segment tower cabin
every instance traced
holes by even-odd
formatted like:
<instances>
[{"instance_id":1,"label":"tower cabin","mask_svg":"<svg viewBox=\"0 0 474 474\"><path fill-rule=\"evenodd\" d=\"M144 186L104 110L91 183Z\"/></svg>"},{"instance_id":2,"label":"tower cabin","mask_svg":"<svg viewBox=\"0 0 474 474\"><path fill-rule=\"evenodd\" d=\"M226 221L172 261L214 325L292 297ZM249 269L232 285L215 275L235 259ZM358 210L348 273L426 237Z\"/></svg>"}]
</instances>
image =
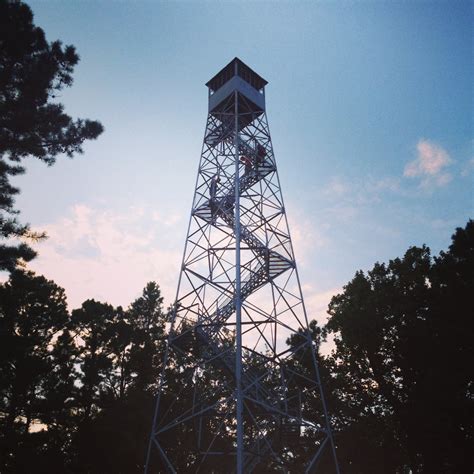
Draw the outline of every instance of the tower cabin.
<instances>
[{"instance_id":1,"label":"tower cabin","mask_svg":"<svg viewBox=\"0 0 474 474\"><path fill-rule=\"evenodd\" d=\"M235 113L237 112L238 118L238 127L240 131L265 111L265 98L264 87L269 83L239 59L236 57L211 79L206 84L209 90L209 112L224 124L228 124L235 119ZM234 103L237 98L237 110Z\"/></svg>"}]
</instances>

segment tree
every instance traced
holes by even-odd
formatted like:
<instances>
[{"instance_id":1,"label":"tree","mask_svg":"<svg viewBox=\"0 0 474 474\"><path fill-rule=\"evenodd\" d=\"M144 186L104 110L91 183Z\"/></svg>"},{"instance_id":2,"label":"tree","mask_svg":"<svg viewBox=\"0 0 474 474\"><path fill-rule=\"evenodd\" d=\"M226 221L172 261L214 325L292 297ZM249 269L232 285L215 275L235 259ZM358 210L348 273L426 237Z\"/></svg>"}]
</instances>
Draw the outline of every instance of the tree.
<instances>
[{"instance_id":1,"label":"tree","mask_svg":"<svg viewBox=\"0 0 474 474\"><path fill-rule=\"evenodd\" d=\"M30 434L32 428L50 426L49 440L54 441L53 428L60 429L70 416L65 401L71 398L73 391L73 352L68 332L63 330L68 320L68 315L64 290L52 282L28 272L14 271L7 282L0 287L0 458L3 462L2 472L31 472L29 465L38 467L38 457L43 458L46 447L44 434Z\"/></svg>"},{"instance_id":2,"label":"tree","mask_svg":"<svg viewBox=\"0 0 474 474\"><path fill-rule=\"evenodd\" d=\"M404 256L383 264L377 264L366 274L358 271L353 280L344 287L344 292L332 299L329 309L330 317L326 329L335 335L336 350L329 361L347 405L357 408L347 426L351 427L367 421L367 417L375 419L377 427L371 432L387 433L382 443L395 449L399 446L397 467L383 468L384 472L401 472L407 464L413 473L472 473L470 450L472 439L473 390L470 365L474 356L472 337L472 316L474 309L471 296L474 290L474 222L470 220L464 229L457 229L448 252L442 252L438 258L432 258L428 247L411 247ZM370 472L351 468L350 472Z\"/></svg>"},{"instance_id":3,"label":"tree","mask_svg":"<svg viewBox=\"0 0 474 474\"><path fill-rule=\"evenodd\" d=\"M65 113L63 105L55 101L56 96L63 88L71 86L73 81L72 74L79 58L73 46L63 46L60 41L47 42L44 31L33 24L33 15L31 9L22 2L10 0L0 0L0 238L8 239L21 237L34 240L44 236L30 231L29 226L20 224L16 216L17 212L14 208L14 196L20 191L10 184L10 177L24 172L25 168L20 164L25 158L35 157L52 166L57 157L64 154L70 157L83 151L82 146L85 140L97 138L103 131L102 125L96 121L79 119L75 120ZM13 244L9 242L0 244L0 270L13 270L20 262L31 260L36 254L27 243Z\"/></svg>"},{"instance_id":4,"label":"tree","mask_svg":"<svg viewBox=\"0 0 474 474\"><path fill-rule=\"evenodd\" d=\"M1 473L38 472L119 473L128 474L142 472L158 376L165 344L164 333L168 315L163 309L163 299L158 285L153 282L147 284L141 296L134 301L127 310L92 300L86 301L69 315L64 291L53 282L29 272L14 270L6 283L0 285L0 469Z\"/></svg>"},{"instance_id":5,"label":"tree","mask_svg":"<svg viewBox=\"0 0 474 474\"><path fill-rule=\"evenodd\" d=\"M78 421L73 446L74 455L73 470L78 472L117 473L129 474L142 472L146 445L149 434L151 413L165 344L164 332L167 315L163 310L163 300L158 284L150 281L145 287L141 296L134 301L127 310L91 300L84 302L82 307L72 312L72 324L80 338L80 352L78 360L80 387L77 400L78 411L81 415Z\"/></svg>"},{"instance_id":6,"label":"tree","mask_svg":"<svg viewBox=\"0 0 474 474\"><path fill-rule=\"evenodd\" d=\"M159 376L163 354L165 333L165 324L168 319L168 316L163 309L163 299L159 286L154 282L148 282L143 290L142 295L133 302L127 312L127 319L130 325L133 329L133 343L130 347L129 367L134 376L133 381L133 387L139 390L148 390L152 389L156 386Z\"/></svg>"},{"instance_id":7,"label":"tree","mask_svg":"<svg viewBox=\"0 0 474 474\"><path fill-rule=\"evenodd\" d=\"M103 406L117 398L120 387L120 382L117 378L114 364L116 356L113 345L117 335L117 328L123 317L123 311L121 307L115 308L111 305L93 300L86 300L80 308L72 311L71 324L79 338L80 353L77 361L78 369L78 378L80 387L77 397L78 423L87 422L93 418Z\"/></svg>"}]
</instances>

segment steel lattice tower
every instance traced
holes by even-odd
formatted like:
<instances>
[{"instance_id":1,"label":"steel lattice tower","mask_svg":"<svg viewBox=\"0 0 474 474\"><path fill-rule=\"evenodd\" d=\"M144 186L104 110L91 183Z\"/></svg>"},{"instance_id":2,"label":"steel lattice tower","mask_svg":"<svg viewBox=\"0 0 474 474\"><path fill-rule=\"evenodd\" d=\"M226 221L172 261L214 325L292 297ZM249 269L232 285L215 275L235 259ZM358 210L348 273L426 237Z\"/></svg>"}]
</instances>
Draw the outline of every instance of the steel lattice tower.
<instances>
[{"instance_id":1,"label":"steel lattice tower","mask_svg":"<svg viewBox=\"0 0 474 474\"><path fill-rule=\"evenodd\" d=\"M317 472L321 459L325 458L326 472L339 473L330 426L319 375L316 345L311 336L295 262L265 110L264 86L268 83L236 57L206 84L209 89L209 110L177 293L151 433L145 472Z\"/></svg>"}]
</instances>

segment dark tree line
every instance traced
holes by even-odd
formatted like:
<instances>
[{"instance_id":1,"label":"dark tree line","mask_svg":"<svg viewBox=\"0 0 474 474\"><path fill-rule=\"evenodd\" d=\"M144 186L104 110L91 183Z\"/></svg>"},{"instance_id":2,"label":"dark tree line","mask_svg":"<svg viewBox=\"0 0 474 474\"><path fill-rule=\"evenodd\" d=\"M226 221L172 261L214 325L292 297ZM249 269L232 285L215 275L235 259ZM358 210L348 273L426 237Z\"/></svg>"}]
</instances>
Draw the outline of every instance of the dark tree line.
<instances>
[{"instance_id":1,"label":"dark tree line","mask_svg":"<svg viewBox=\"0 0 474 474\"><path fill-rule=\"evenodd\" d=\"M36 255L26 241L45 237L19 221L13 198L20 191L10 184L11 177L24 171L24 161L33 156L50 165L60 156L81 153L83 141L96 138L103 131L100 122L70 118L55 98L58 92L72 84L72 72L79 59L74 47L46 41L44 32L34 25L30 7L18 1L0 0L0 270L9 271L9 279L0 286L0 473L131 474L142 472L165 344L169 310L165 311L158 284L148 282L141 296L126 309L87 299L80 308L69 311L64 290L53 282L27 271L24 264ZM472 362L473 358L474 222L470 220L464 228L456 229L450 248L434 258L426 246L409 248L405 255L386 264L377 264L367 273L359 272L330 303L328 324L322 328L311 322L312 335L318 344L331 335L337 346L329 356L320 356L320 367L334 429L334 435L342 472L354 474L391 473L472 474L473 402ZM192 359L177 354L163 396L163 406L191 405L193 388L182 383L182 369L193 365ZM180 456L180 472L194 472L189 446L194 441L192 432L185 430L168 443ZM234 458L207 465L206 472L233 471ZM309 354L295 350L293 362L312 374ZM317 393L305 400L305 413L319 420ZM304 447L296 445L291 447L295 459L292 472L301 472L297 454ZM219 448L225 451L232 442L228 433L223 432ZM210 374L203 374L201 381L214 395ZM305 443L318 443L317 433L305 432ZM299 348L297 333L287 343ZM155 459L154 472L163 472ZM269 465L265 472L275 472Z\"/></svg>"},{"instance_id":2,"label":"dark tree line","mask_svg":"<svg viewBox=\"0 0 474 474\"><path fill-rule=\"evenodd\" d=\"M1 333L0 366L0 473L58 472L137 472L143 461L145 443L149 428L153 395L155 391L163 345L164 327L166 319L159 287L154 283L147 284L141 297L134 301L127 310L92 300L85 301L79 309L68 312L64 290L51 281L30 272L14 271L7 282L0 287L0 327Z\"/></svg>"},{"instance_id":3,"label":"dark tree line","mask_svg":"<svg viewBox=\"0 0 474 474\"><path fill-rule=\"evenodd\" d=\"M368 273L359 272L330 303L330 319L324 329L311 322L314 340L319 342L330 333L334 336L337 348L328 356L320 356L321 372L331 414L338 454L343 473L433 473L460 474L472 472L473 396L472 368L473 352L472 331L474 275L474 221L469 221L465 227L457 229L450 248L433 259L427 246L410 248L405 255L386 264L377 264ZM91 300L69 313L64 291L53 282L29 272L15 270L0 288L0 473L142 473L165 342L168 311L164 311L159 287L154 283L147 283L142 295L126 309ZM182 384L182 368L194 365L181 354L171 367L163 403L192 405L192 388ZM179 472L192 472L192 460L186 455L194 443L193 433L184 430L169 446L179 451L182 464ZM317 397L314 393L314 399L308 398L306 410L319 419ZM293 363L312 369L309 354L297 354ZM207 466L209 472L221 472L232 467L233 457L227 465ZM213 388L210 378L204 375L200 383L208 384L211 398ZM306 441L318 443L315 433L305 433ZM287 344L299 347L297 334ZM221 442L224 447L231 442L224 432ZM304 389L305 380L295 381ZM296 463L293 472L300 472ZM163 472L156 463L156 472Z\"/></svg>"},{"instance_id":4,"label":"dark tree line","mask_svg":"<svg viewBox=\"0 0 474 474\"><path fill-rule=\"evenodd\" d=\"M358 272L344 288L344 292L334 297L329 306L330 318L324 331L335 336L336 350L330 357L324 359L332 386L332 408L337 420L340 456L346 472L403 472L405 466L415 473L468 473L473 471L472 445L473 441L474 389L472 362L474 358L473 322L474 314L474 221L470 220L465 227L456 229L449 250L433 258L428 247L411 247L404 255L385 264L377 264L369 273Z\"/></svg>"}]
</instances>

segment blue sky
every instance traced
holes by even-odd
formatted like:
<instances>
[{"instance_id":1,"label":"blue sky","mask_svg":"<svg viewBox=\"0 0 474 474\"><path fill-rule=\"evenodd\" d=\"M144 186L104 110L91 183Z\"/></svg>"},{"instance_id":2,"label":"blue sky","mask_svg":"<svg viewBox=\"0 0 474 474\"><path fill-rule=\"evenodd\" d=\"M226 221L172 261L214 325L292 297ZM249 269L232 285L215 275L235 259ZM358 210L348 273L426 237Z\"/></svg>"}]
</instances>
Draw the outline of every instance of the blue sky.
<instances>
[{"instance_id":1,"label":"blue sky","mask_svg":"<svg viewBox=\"0 0 474 474\"><path fill-rule=\"evenodd\" d=\"M17 202L24 220L49 233L49 240L37 246L41 256L30 266L65 287L73 308L89 296L125 306L139 294L146 281L155 280L162 286L168 304L173 298L188 219L207 112L207 91L203 84L236 55L270 82L266 89L268 119L305 295L313 317L322 315L330 295L340 290L358 269L370 269L374 262L401 256L410 245L428 244L435 253L449 245L451 233L473 215L473 2L342 2L92 1L71 2L42 0L30 2L37 25L42 27L50 40L60 39L66 44L74 44L81 56L73 87L60 97L70 115L100 119L106 132L95 142L86 145L85 155L71 160L61 158L52 168L30 161L27 174L16 181L23 191Z\"/></svg>"}]
</instances>

